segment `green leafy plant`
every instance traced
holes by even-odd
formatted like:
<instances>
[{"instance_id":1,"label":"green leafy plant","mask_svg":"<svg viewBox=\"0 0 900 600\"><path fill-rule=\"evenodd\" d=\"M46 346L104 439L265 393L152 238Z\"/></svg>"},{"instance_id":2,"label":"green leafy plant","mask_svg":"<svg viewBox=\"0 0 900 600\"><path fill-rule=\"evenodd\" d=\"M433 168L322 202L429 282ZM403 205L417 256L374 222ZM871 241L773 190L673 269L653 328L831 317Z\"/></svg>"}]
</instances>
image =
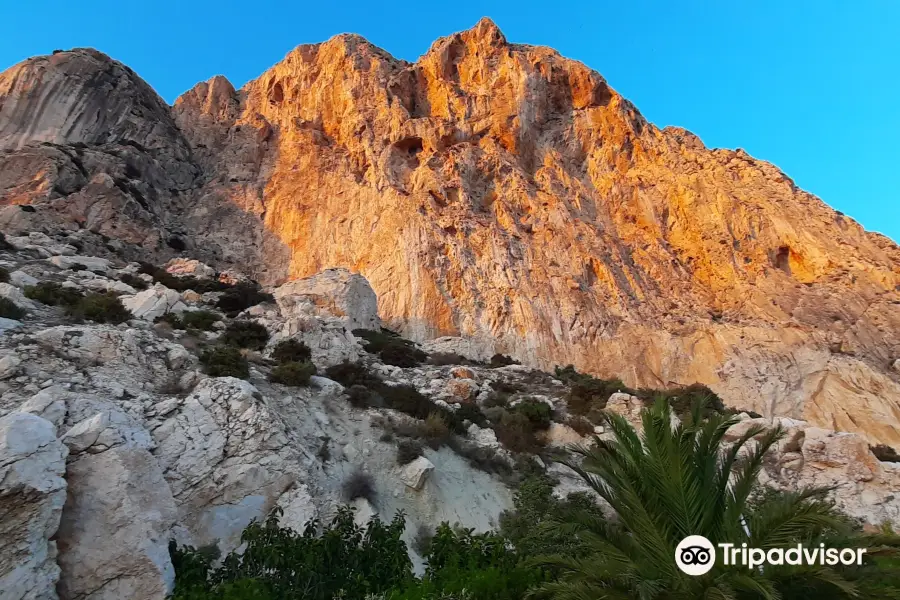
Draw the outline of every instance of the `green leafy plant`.
<instances>
[{"instance_id":1,"label":"green leafy plant","mask_svg":"<svg viewBox=\"0 0 900 600\"><path fill-rule=\"evenodd\" d=\"M286 362L274 367L269 377L271 382L290 386L304 386L308 385L312 376L316 374L316 366L309 362Z\"/></svg>"},{"instance_id":2,"label":"green leafy plant","mask_svg":"<svg viewBox=\"0 0 900 600\"><path fill-rule=\"evenodd\" d=\"M119 280L137 290L144 290L148 288L148 285L146 281L136 275L129 273L124 273L119 276Z\"/></svg>"},{"instance_id":3,"label":"green leafy plant","mask_svg":"<svg viewBox=\"0 0 900 600\"><path fill-rule=\"evenodd\" d=\"M217 302L216 306L226 314L231 317L235 316L244 310L253 306L266 302L274 302L274 296L268 293L262 292L258 283L250 281L240 282L227 288Z\"/></svg>"},{"instance_id":4,"label":"green leafy plant","mask_svg":"<svg viewBox=\"0 0 900 600\"><path fill-rule=\"evenodd\" d=\"M292 362L302 362L309 361L312 355L310 349L304 342L294 339L289 339L278 342L272 350L271 355L272 359L279 363Z\"/></svg>"},{"instance_id":5,"label":"green leafy plant","mask_svg":"<svg viewBox=\"0 0 900 600\"><path fill-rule=\"evenodd\" d=\"M614 509L617 518L605 520L571 514L559 515L558 526L586 545L580 556L547 556L535 563L560 574L558 580L542 584L535 596L560 600L576 597L638 597L675 599L799 597L783 593L787 587L801 587L818 599L819 594L852 594L853 586L836 567L768 566L763 570L737 569L718 562L708 574L694 578L679 571L673 559L677 544L688 535L702 535L715 545L724 542L766 549L802 542L810 546L852 533L852 526L824 498L827 489L805 489L779 494L763 494L758 479L766 454L782 436L781 430L752 427L727 448L723 442L726 431L738 420L704 412L702 401L696 402L687 420L672 426L672 406L662 398L642 413L643 437L619 414L605 414L605 424L613 435L612 439L597 438L592 446L574 449L581 461L567 459L562 461ZM873 547L857 537L858 545Z\"/></svg>"},{"instance_id":6,"label":"green leafy plant","mask_svg":"<svg viewBox=\"0 0 900 600\"><path fill-rule=\"evenodd\" d=\"M423 455L423 449L422 444L414 440L405 439L398 442L397 453L397 463L400 465L405 465L411 462L417 458Z\"/></svg>"},{"instance_id":7,"label":"green leafy plant","mask_svg":"<svg viewBox=\"0 0 900 600\"><path fill-rule=\"evenodd\" d=\"M894 448L885 444L878 444L870 447L870 449L878 460L884 462L900 462L900 456Z\"/></svg>"},{"instance_id":8,"label":"green leafy plant","mask_svg":"<svg viewBox=\"0 0 900 600\"><path fill-rule=\"evenodd\" d=\"M552 408L546 403L536 399L527 398L515 405L514 410L519 413L525 416L535 429L539 429L543 430L549 428L552 420Z\"/></svg>"},{"instance_id":9,"label":"green leafy plant","mask_svg":"<svg viewBox=\"0 0 900 600\"><path fill-rule=\"evenodd\" d=\"M227 327L220 339L223 343L241 348L256 350L264 348L269 338L268 330L263 326L258 323L251 321L232 321Z\"/></svg>"},{"instance_id":10,"label":"green leafy plant","mask_svg":"<svg viewBox=\"0 0 900 600\"><path fill-rule=\"evenodd\" d=\"M132 314L125 307L117 295L113 293L89 293L83 297L74 305L67 306L67 312L77 318L102 323L120 324L132 319Z\"/></svg>"},{"instance_id":11,"label":"green leafy plant","mask_svg":"<svg viewBox=\"0 0 900 600\"><path fill-rule=\"evenodd\" d=\"M220 566L214 568L215 552L204 552L192 547L178 548L173 541L169 548L176 574L173 600L364 600L371 595L398 589L412 578L411 563L402 536L406 521L400 513L387 525L375 517L364 526L355 524L352 509L341 507L332 521L323 527L319 521L310 521L301 533L279 526L280 509L276 509L264 523L252 523L242 534L243 549L241 553L233 552L223 559Z\"/></svg>"},{"instance_id":12,"label":"green leafy plant","mask_svg":"<svg viewBox=\"0 0 900 600\"><path fill-rule=\"evenodd\" d=\"M508 366L521 364L520 362L506 355L499 354L495 354L490 358L489 365L492 368L498 368Z\"/></svg>"},{"instance_id":13,"label":"green leafy plant","mask_svg":"<svg viewBox=\"0 0 900 600\"><path fill-rule=\"evenodd\" d=\"M4 267L0 267L0 283L8 283L10 280L10 275L9 271L5 268Z\"/></svg>"},{"instance_id":14,"label":"green leafy plant","mask_svg":"<svg viewBox=\"0 0 900 600\"><path fill-rule=\"evenodd\" d=\"M223 377L228 376L245 379L249 376L249 366L246 359L238 348L231 346L217 346L202 353L200 357L200 362L204 367L207 374L213 377Z\"/></svg>"},{"instance_id":15,"label":"green leafy plant","mask_svg":"<svg viewBox=\"0 0 900 600\"><path fill-rule=\"evenodd\" d=\"M359 469L351 473L343 483L342 488L344 499L349 502L359 498L363 498L374 504L376 496L376 490L374 480L371 475Z\"/></svg>"},{"instance_id":16,"label":"green leafy plant","mask_svg":"<svg viewBox=\"0 0 900 600\"><path fill-rule=\"evenodd\" d=\"M355 329L352 334L364 340L363 346L366 351L372 354L377 354L385 364L402 367L413 367L418 366L428 358L427 354L417 348L413 342L400 337L395 333L385 329L378 331L362 329Z\"/></svg>"},{"instance_id":17,"label":"green leafy plant","mask_svg":"<svg viewBox=\"0 0 900 600\"><path fill-rule=\"evenodd\" d=\"M207 310L185 310L180 316L181 323L185 329L194 329L202 331L212 331L216 323L221 321L221 317L214 312Z\"/></svg>"},{"instance_id":18,"label":"green leafy plant","mask_svg":"<svg viewBox=\"0 0 900 600\"><path fill-rule=\"evenodd\" d=\"M73 306L79 303L84 296L80 291L69 287L65 287L58 283L54 282L42 282L32 286L26 286L24 293L26 297L50 306Z\"/></svg>"},{"instance_id":19,"label":"green leafy plant","mask_svg":"<svg viewBox=\"0 0 900 600\"><path fill-rule=\"evenodd\" d=\"M0 300L0 317L9 319L20 320L26 315L26 311L7 298L3 297Z\"/></svg>"}]
</instances>

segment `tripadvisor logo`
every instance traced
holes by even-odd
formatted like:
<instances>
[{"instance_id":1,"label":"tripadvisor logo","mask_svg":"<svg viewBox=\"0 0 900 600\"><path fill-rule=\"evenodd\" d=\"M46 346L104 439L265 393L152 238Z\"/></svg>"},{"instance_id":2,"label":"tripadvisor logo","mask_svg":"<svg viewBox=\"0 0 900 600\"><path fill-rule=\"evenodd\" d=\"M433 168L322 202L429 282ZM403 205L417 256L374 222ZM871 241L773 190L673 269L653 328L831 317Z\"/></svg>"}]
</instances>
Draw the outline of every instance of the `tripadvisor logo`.
<instances>
[{"instance_id":1,"label":"tripadvisor logo","mask_svg":"<svg viewBox=\"0 0 900 600\"><path fill-rule=\"evenodd\" d=\"M753 569L770 565L811 565L809 566L861 565L867 549L853 548L826 548L824 544L810 548L800 544L787 548L771 548L767 550L749 547L745 542L739 546L731 543L720 543L715 546L705 537L693 535L685 538L677 545L675 553L675 562L679 569L687 575L698 576L709 572L716 563L717 548L723 566L741 566Z\"/></svg>"}]
</instances>

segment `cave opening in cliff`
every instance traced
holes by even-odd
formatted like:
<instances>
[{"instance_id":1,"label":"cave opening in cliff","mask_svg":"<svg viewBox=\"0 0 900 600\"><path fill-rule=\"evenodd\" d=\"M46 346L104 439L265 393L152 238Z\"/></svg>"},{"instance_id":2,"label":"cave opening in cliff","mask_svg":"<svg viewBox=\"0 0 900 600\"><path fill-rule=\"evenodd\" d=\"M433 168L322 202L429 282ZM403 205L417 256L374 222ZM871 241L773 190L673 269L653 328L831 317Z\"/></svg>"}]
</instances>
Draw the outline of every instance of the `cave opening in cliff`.
<instances>
[{"instance_id":1,"label":"cave opening in cliff","mask_svg":"<svg viewBox=\"0 0 900 600\"><path fill-rule=\"evenodd\" d=\"M270 93L270 102L273 104L279 104L283 102L284 98L284 92L282 84L278 82L274 84Z\"/></svg>"},{"instance_id":2,"label":"cave opening in cliff","mask_svg":"<svg viewBox=\"0 0 900 600\"><path fill-rule=\"evenodd\" d=\"M423 141L420 137L410 136L397 141L394 145L397 149L411 156L415 156L423 151Z\"/></svg>"},{"instance_id":3,"label":"cave opening in cliff","mask_svg":"<svg viewBox=\"0 0 900 600\"><path fill-rule=\"evenodd\" d=\"M791 275L790 259L790 248L787 246L782 246L777 249L774 261L774 266L789 275Z\"/></svg>"}]
</instances>

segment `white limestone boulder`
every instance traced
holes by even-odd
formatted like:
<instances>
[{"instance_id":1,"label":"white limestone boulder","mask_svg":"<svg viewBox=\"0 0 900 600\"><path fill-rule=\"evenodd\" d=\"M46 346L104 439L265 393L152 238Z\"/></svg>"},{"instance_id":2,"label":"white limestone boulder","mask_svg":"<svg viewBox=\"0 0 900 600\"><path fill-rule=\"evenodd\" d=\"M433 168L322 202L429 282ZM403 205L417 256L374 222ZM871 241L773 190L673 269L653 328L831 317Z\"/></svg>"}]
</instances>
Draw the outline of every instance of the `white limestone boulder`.
<instances>
[{"instance_id":1,"label":"white limestone boulder","mask_svg":"<svg viewBox=\"0 0 900 600\"><path fill-rule=\"evenodd\" d=\"M54 537L57 532L66 496L66 447L57 440L53 425L46 420L28 413L14 412L0 419L0 513L3 517L0 521L0 597L7 599L51 600L57 598L56 585L60 575L60 569L57 564L57 546Z\"/></svg>"}]
</instances>

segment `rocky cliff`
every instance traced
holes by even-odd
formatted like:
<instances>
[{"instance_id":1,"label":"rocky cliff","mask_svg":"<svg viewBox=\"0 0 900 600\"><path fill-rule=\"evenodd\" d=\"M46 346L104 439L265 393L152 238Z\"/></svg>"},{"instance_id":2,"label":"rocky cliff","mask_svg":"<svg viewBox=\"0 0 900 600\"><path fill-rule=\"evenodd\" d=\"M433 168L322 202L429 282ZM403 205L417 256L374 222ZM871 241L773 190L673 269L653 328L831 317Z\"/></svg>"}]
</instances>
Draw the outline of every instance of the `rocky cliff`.
<instances>
[{"instance_id":1,"label":"rocky cliff","mask_svg":"<svg viewBox=\"0 0 900 600\"><path fill-rule=\"evenodd\" d=\"M549 49L509 43L489 19L470 30L439 40L414 64L396 59L357 36L342 35L320 44L298 46L281 62L238 91L222 76L197 85L168 108L131 70L92 50L77 50L29 60L0 74L0 204L33 206L35 213L8 206L0 212L0 226L15 233L47 226L80 227L104 236L97 246L133 258L186 252L222 268L238 266L266 283L280 283L331 267L346 267L364 275L377 293L381 318L418 340L450 335L484 355L503 351L535 366L566 364L603 376L618 376L631 386L663 387L698 382L708 385L732 405L806 420L824 428L859 432L871 441L900 445L900 249L891 241L860 226L800 189L779 169L739 151L707 149L697 137L682 129L654 127L596 72Z\"/></svg>"}]
</instances>

